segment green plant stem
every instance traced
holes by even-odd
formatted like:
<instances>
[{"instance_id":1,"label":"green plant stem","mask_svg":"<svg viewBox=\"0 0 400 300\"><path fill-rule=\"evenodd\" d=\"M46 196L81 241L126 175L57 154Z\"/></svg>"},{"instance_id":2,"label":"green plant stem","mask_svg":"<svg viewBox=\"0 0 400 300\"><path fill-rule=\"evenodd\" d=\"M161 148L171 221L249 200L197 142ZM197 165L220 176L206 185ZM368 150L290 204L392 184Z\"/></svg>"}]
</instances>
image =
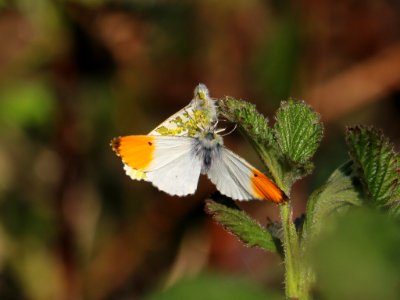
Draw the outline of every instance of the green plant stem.
<instances>
[{"instance_id":1,"label":"green plant stem","mask_svg":"<svg viewBox=\"0 0 400 300\"><path fill-rule=\"evenodd\" d=\"M280 213L283 231L283 242L285 266L285 293L288 298L296 298L300 299L299 290L299 281L300 277L299 262L299 245L298 236L294 224L292 220L292 210L291 205L289 201L280 206Z\"/></svg>"},{"instance_id":2,"label":"green plant stem","mask_svg":"<svg viewBox=\"0 0 400 300\"><path fill-rule=\"evenodd\" d=\"M301 267L299 279L299 299L304 300L309 300L311 299L310 292L312 286L315 280L315 278L314 271L307 265L303 264L303 262L301 262Z\"/></svg>"},{"instance_id":3,"label":"green plant stem","mask_svg":"<svg viewBox=\"0 0 400 300\"><path fill-rule=\"evenodd\" d=\"M292 211L291 202L289 201L280 206L280 211L283 233L284 263L285 261L285 291L286 297L290 299L309 300L311 299L310 292L310 288L314 278L314 274L302 256L299 239L292 217Z\"/></svg>"}]
</instances>

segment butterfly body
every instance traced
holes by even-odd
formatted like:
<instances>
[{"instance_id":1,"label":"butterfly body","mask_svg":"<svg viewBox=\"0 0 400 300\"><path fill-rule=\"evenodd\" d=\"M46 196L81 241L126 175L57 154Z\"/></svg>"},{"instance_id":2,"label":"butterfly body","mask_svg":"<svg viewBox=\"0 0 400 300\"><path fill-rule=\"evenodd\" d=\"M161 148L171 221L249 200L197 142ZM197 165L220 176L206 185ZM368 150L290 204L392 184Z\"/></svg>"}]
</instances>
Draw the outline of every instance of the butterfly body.
<instances>
[{"instance_id":1,"label":"butterfly body","mask_svg":"<svg viewBox=\"0 0 400 300\"><path fill-rule=\"evenodd\" d=\"M193 139L192 151L194 156L196 156L202 163L201 174L206 175L212 164L213 160L219 158L220 153L222 145L222 140L220 136L214 134L213 132L209 131L202 135L200 135Z\"/></svg>"}]
</instances>

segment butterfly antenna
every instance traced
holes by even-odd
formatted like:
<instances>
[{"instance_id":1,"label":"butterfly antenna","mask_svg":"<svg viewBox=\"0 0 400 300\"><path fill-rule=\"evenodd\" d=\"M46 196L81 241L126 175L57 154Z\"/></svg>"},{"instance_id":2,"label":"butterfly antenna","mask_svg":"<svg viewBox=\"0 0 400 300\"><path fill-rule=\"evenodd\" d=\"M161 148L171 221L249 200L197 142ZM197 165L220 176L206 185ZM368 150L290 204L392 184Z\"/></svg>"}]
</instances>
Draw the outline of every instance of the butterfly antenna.
<instances>
[{"instance_id":1,"label":"butterfly antenna","mask_svg":"<svg viewBox=\"0 0 400 300\"><path fill-rule=\"evenodd\" d=\"M213 130L215 130L219 122L218 117L214 125L213 126Z\"/></svg>"},{"instance_id":2,"label":"butterfly antenna","mask_svg":"<svg viewBox=\"0 0 400 300\"><path fill-rule=\"evenodd\" d=\"M220 128L218 129L216 128L219 122L218 118L215 123L214 123L212 127L209 128L215 133L218 134L226 130L226 128Z\"/></svg>"},{"instance_id":3,"label":"butterfly antenna","mask_svg":"<svg viewBox=\"0 0 400 300\"><path fill-rule=\"evenodd\" d=\"M233 128L233 129L226 133L225 133L222 135L220 136L225 136L230 134L236 130L237 126L237 124L235 124ZM222 129L224 130L227 128Z\"/></svg>"},{"instance_id":4,"label":"butterfly antenna","mask_svg":"<svg viewBox=\"0 0 400 300\"><path fill-rule=\"evenodd\" d=\"M223 118L218 119L219 122L225 124L223 123L228 123L232 124L232 122L227 119L223 117Z\"/></svg>"},{"instance_id":5,"label":"butterfly antenna","mask_svg":"<svg viewBox=\"0 0 400 300\"><path fill-rule=\"evenodd\" d=\"M229 122L229 121L226 117L222 117L221 120L223 122Z\"/></svg>"}]
</instances>

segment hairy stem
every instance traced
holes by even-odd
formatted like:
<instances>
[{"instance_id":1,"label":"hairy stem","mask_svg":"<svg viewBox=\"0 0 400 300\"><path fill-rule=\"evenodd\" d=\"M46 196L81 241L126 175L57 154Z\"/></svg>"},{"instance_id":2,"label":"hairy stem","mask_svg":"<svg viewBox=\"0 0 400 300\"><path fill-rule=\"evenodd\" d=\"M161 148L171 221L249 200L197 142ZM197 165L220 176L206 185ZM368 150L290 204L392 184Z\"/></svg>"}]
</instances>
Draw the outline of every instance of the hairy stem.
<instances>
[{"instance_id":1,"label":"hairy stem","mask_svg":"<svg viewBox=\"0 0 400 300\"><path fill-rule=\"evenodd\" d=\"M291 205L289 200L288 202L280 206L280 213L283 231L283 246L284 250L285 270L285 293L288 298L299 298L299 285L300 273L299 266L300 268L299 259L299 245L298 236L296 231L295 226L292 220L292 210Z\"/></svg>"}]
</instances>

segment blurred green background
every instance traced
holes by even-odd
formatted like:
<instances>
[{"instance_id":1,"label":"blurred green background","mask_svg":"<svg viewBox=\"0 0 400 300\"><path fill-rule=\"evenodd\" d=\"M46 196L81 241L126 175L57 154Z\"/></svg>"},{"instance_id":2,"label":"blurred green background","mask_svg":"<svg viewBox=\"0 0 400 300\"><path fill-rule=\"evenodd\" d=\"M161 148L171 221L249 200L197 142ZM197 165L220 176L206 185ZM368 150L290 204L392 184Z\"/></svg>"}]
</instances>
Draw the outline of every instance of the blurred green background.
<instances>
[{"instance_id":1,"label":"blurred green background","mask_svg":"<svg viewBox=\"0 0 400 300\"><path fill-rule=\"evenodd\" d=\"M315 157L316 172L295 186L293 194L296 215L303 213L307 195L326 180L330 173L347 158L344 136L345 125L358 123L378 126L398 145L400 137L400 2L387 0L299 1L229 0L158 1L53 0L0 0L0 299L136 299L167 288L184 279L187 283L163 298L156 294L152 299L189 299L205 290L210 292L209 299L274 299L266 290L282 290L283 271L279 257L244 247L232 236L213 223L203 212L203 201L215 188L205 180L201 180L196 196L176 198L160 193L149 184L131 181L124 173L120 161L111 151L108 143L114 136L146 133L190 101L195 86L200 82L206 83L213 97L235 96L252 102L272 120L280 101L289 97L303 99L320 112L326 128L323 144ZM314 261L321 270L321 284L315 292L322 299L353 299L361 293L360 286L373 286L373 291L362 295L361 299L371 299L383 292L384 299L395 299L400 282L389 282L386 275L400 272L389 263L394 255L385 256L388 247L400 246L395 230L381 241L379 233L395 226L384 221L376 229L361 212L347 222L350 237L332 238L334 232L322 239ZM340 261L349 253L354 256L377 243L390 246L375 247L370 254L358 257L355 276L366 273L358 267L367 264L366 270L373 274L347 288L340 280L354 260L343 261L347 269L330 264L335 246L335 261ZM243 203L243 208L262 223L278 219L277 208L270 203ZM257 157L236 133L226 139L228 145L251 161ZM359 241L350 252L339 247L349 244L352 234L359 236L372 226L378 233ZM386 285L373 276L375 268ZM197 282L189 279L203 274ZM231 287L241 287L242 294ZM205 275L214 271L221 275Z\"/></svg>"}]
</instances>

